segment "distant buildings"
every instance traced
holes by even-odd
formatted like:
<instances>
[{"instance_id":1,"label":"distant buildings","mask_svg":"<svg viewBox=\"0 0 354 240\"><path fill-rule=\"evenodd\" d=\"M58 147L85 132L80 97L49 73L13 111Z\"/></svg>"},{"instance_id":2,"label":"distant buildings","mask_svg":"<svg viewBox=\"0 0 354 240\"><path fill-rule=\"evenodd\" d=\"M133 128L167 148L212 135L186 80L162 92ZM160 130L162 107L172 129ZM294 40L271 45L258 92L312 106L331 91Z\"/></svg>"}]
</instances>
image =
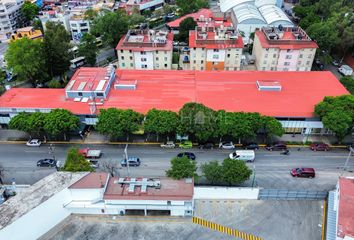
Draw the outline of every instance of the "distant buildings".
<instances>
[{"instance_id":1,"label":"distant buildings","mask_svg":"<svg viewBox=\"0 0 354 240\"><path fill-rule=\"evenodd\" d=\"M18 28L18 18L20 10L21 7L24 2L23 0L1 0L0 3L0 40L6 40L10 38L12 33Z\"/></svg>"},{"instance_id":2,"label":"distant buildings","mask_svg":"<svg viewBox=\"0 0 354 240\"><path fill-rule=\"evenodd\" d=\"M128 33L121 38L116 48L117 52L118 60L118 68L123 69L131 69L154 70L166 70L171 69L172 62L173 44L173 34L165 31L158 31L145 29L143 30L129 30Z\"/></svg>"},{"instance_id":3,"label":"distant buildings","mask_svg":"<svg viewBox=\"0 0 354 240\"><path fill-rule=\"evenodd\" d=\"M16 30L16 32L11 35L11 40L15 40L20 39L24 37L26 37L32 40L35 39L42 39L43 37L43 32L42 34L41 30L36 30L32 27L31 26L29 27L21 28Z\"/></svg>"},{"instance_id":4,"label":"distant buildings","mask_svg":"<svg viewBox=\"0 0 354 240\"><path fill-rule=\"evenodd\" d=\"M69 21L70 27L70 32L73 40L79 42L84 34L89 32L90 30L90 21L86 19L85 18L84 10L79 12L73 12L70 17Z\"/></svg>"},{"instance_id":5,"label":"distant buildings","mask_svg":"<svg viewBox=\"0 0 354 240\"><path fill-rule=\"evenodd\" d=\"M316 50L318 47L316 43L310 39L306 32L299 27L292 27L290 28L278 26L280 27L264 28L255 32L254 44L252 53L255 57L255 62L257 70L264 71L310 71L315 56Z\"/></svg>"},{"instance_id":6,"label":"distant buildings","mask_svg":"<svg viewBox=\"0 0 354 240\"><path fill-rule=\"evenodd\" d=\"M125 4L124 2L124 7L127 13L130 14L136 10L137 11L141 12L145 10L149 10L153 11L158 8L162 7L164 3L164 0L128 0Z\"/></svg>"},{"instance_id":7,"label":"distant buildings","mask_svg":"<svg viewBox=\"0 0 354 240\"><path fill-rule=\"evenodd\" d=\"M196 27L196 31L190 31L189 36L190 60L190 70L240 70L241 59L243 46L242 38L234 28L221 26L219 27ZM189 60L185 58L182 61Z\"/></svg>"},{"instance_id":8,"label":"distant buildings","mask_svg":"<svg viewBox=\"0 0 354 240\"><path fill-rule=\"evenodd\" d=\"M55 10L51 10L47 11L43 11L42 14L44 15L40 15L39 18L42 24L44 31L46 31L46 23L50 21L53 22L58 23L64 26L65 29L69 32L70 32L70 27L69 18L70 18L69 14L67 14L63 12Z\"/></svg>"}]
</instances>

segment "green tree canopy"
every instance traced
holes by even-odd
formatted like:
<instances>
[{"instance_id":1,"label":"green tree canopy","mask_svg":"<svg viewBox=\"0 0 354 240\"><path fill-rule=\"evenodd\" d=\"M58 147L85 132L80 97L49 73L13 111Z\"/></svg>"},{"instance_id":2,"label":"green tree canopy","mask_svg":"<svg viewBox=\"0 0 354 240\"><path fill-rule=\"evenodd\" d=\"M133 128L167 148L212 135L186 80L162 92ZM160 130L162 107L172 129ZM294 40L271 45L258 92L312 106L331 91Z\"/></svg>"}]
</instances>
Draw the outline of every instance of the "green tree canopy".
<instances>
[{"instance_id":1,"label":"green tree canopy","mask_svg":"<svg viewBox=\"0 0 354 240\"><path fill-rule=\"evenodd\" d=\"M178 40L184 42L188 43L189 41L189 31L191 30L195 30L195 28L197 25L196 21L191 17L186 17L180 24L179 29L179 33L177 37Z\"/></svg>"},{"instance_id":2,"label":"green tree canopy","mask_svg":"<svg viewBox=\"0 0 354 240\"><path fill-rule=\"evenodd\" d=\"M13 69L13 72L18 74L18 79L21 81L28 81L34 85L37 83L41 83L45 80L47 76L45 72L45 58L43 52L43 43L39 40L31 40L25 37L11 42L10 43L7 50L5 56L6 61L9 69Z\"/></svg>"},{"instance_id":3,"label":"green tree canopy","mask_svg":"<svg viewBox=\"0 0 354 240\"><path fill-rule=\"evenodd\" d=\"M176 0L176 4L180 9L180 11L181 15L185 15L190 13L195 12L202 8L208 8L208 1L206 0L188 0L190 1L182 0Z\"/></svg>"},{"instance_id":4,"label":"green tree canopy","mask_svg":"<svg viewBox=\"0 0 354 240\"><path fill-rule=\"evenodd\" d=\"M341 78L340 81L347 90L353 95L354 95L354 79L350 76L345 76Z\"/></svg>"},{"instance_id":5,"label":"green tree canopy","mask_svg":"<svg viewBox=\"0 0 354 240\"><path fill-rule=\"evenodd\" d=\"M138 130L142 120L142 115L130 109L126 110L119 109L113 108L105 109L100 110L100 113L98 117L98 121L96 125L96 128L100 133L109 135L111 138L115 139L121 137L130 133Z\"/></svg>"},{"instance_id":6,"label":"green tree canopy","mask_svg":"<svg viewBox=\"0 0 354 240\"><path fill-rule=\"evenodd\" d=\"M262 116L261 118L262 124L262 128L260 128L264 131L265 137L269 140L270 138L271 140L273 136L277 136L281 137L284 133L284 130L280 122L274 118L272 117L266 116Z\"/></svg>"},{"instance_id":7,"label":"green tree canopy","mask_svg":"<svg viewBox=\"0 0 354 240\"><path fill-rule=\"evenodd\" d=\"M333 110L335 111L329 113L325 116L322 119L323 125L335 133L339 141L341 141L350 131L353 127L353 120L352 118L348 113L341 110Z\"/></svg>"},{"instance_id":8,"label":"green tree canopy","mask_svg":"<svg viewBox=\"0 0 354 240\"><path fill-rule=\"evenodd\" d=\"M62 85L61 84L57 79L53 78L52 80L48 82L48 88L62 88Z\"/></svg>"},{"instance_id":9,"label":"green tree canopy","mask_svg":"<svg viewBox=\"0 0 354 240\"><path fill-rule=\"evenodd\" d=\"M150 133L154 133L158 135L165 135L173 133L175 133L178 125L178 117L177 113L171 111L152 109L150 110L149 110L146 116L144 123L144 129L145 131Z\"/></svg>"},{"instance_id":10,"label":"green tree canopy","mask_svg":"<svg viewBox=\"0 0 354 240\"><path fill-rule=\"evenodd\" d=\"M78 149L76 148L70 148L68 151L66 160L65 164L63 168L64 171L74 172L93 171L93 169L90 165L90 162L86 160L84 156L81 154L80 154Z\"/></svg>"},{"instance_id":11,"label":"green tree canopy","mask_svg":"<svg viewBox=\"0 0 354 240\"><path fill-rule=\"evenodd\" d=\"M175 179L189 178L197 176L196 172L197 168L196 163L195 161L191 160L187 157L183 157L179 158L173 158L171 161L171 167L170 169L166 171L166 176Z\"/></svg>"},{"instance_id":12,"label":"green tree canopy","mask_svg":"<svg viewBox=\"0 0 354 240\"><path fill-rule=\"evenodd\" d=\"M63 109L54 109L46 115L44 128L47 133L52 136L57 137L63 136L66 141L66 135L71 131L73 131L77 129L80 121L79 118L67 110Z\"/></svg>"},{"instance_id":13,"label":"green tree canopy","mask_svg":"<svg viewBox=\"0 0 354 240\"><path fill-rule=\"evenodd\" d=\"M78 51L79 52L79 56L84 56L87 63L93 66L96 64L96 59L98 51L98 49L96 43L96 37L88 33L85 33L81 39Z\"/></svg>"},{"instance_id":14,"label":"green tree canopy","mask_svg":"<svg viewBox=\"0 0 354 240\"><path fill-rule=\"evenodd\" d=\"M220 184L223 178L222 166L220 165L218 161L212 161L208 163L206 163L201 165L201 169L203 174L210 184Z\"/></svg>"},{"instance_id":15,"label":"green tree canopy","mask_svg":"<svg viewBox=\"0 0 354 240\"><path fill-rule=\"evenodd\" d=\"M33 19L37 16L39 11L39 7L35 4L27 1L26 0L22 6L21 6L20 10L19 25L23 27L29 25Z\"/></svg>"},{"instance_id":16,"label":"green tree canopy","mask_svg":"<svg viewBox=\"0 0 354 240\"><path fill-rule=\"evenodd\" d=\"M6 71L4 71L0 69L0 96L5 90L5 85L6 75Z\"/></svg>"},{"instance_id":17,"label":"green tree canopy","mask_svg":"<svg viewBox=\"0 0 354 240\"><path fill-rule=\"evenodd\" d=\"M90 9L86 10L84 15L84 19L87 20L93 21L97 16L98 18L98 11L93 9Z\"/></svg>"},{"instance_id":18,"label":"green tree canopy","mask_svg":"<svg viewBox=\"0 0 354 240\"><path fill-rule=\"evenodd\" d=\"M70 39L70 34L65 30L64 26L59 23L49 21L46 24L46 30L43 42L44 46L44 50L45 56L48 72L51 77L62 75L69 69L71 56L68 50L71 48Z\"/></svg>"},{"instance_id":19,"label":"green tree canopy","mask_svg":"<svg viewBox=\"0 0 354 240\"><path fill-rule=\"evenodd\" d=\"M35 113L26 113L22 112L10 119L9 128L14 129L15 129L29 133L32 137L45 137L45 132L44 128L45 122L46 113L37 112Z\"/></svg>"},{"instance_id":20,"label":"green tree canopy","mask_svg":"<svg viewBox=\"0 0 354 240\"><path fill-rule=\"evenodd\" d=\"M222 169L222 182L227 184L231 186L232 185L234 185L242 183L247 180L248 180L252 173L252 170L248 168L244 161L239 160L235 160L227 158L223 162L221 167Z\"/></svg>"},{"instance_id":21,"label":"green tree canopy","mask_svg":"<svg viewBox=\"0 0 354 240\"><path fill-rule=\"evenodd\" d=\"M29 123L28 125L29 120L29 116L31 116L27 113L22 112L16 115L17 116L12 117L9 123L9 128L11 129L15 129L20 131L29 132L30 128Z\"/></svg>"},{"instance_id":22,"label":"green tree canopy","mask_svg":"<svg viewBox=\"0 0 354 240\"><path fill-rule=\"evenodd\" d=\"M332 22L324 21L326 22L321 22L315 23L308 27L307 32L312 39L316 40L319 46L322 50L331 51L333 47L337 45L340 41L339 37L338 36L338 30Z\"/></svg>"},{"instance_id":23,"label":"green tree canopy","mask_svg":"<svg viewBox=\"0 0 354 240\"><path fill-rule=\"evenodd\" d=\"M121 11L114 12L108 12L101 16L97 17L94 21L91 29L91 33L96 36L101 35L102 37L102 41L106 44L112 47L116 47L120 39L128 30L129 23L129 19L125 12Z\"/></svg>"}]
</instances>

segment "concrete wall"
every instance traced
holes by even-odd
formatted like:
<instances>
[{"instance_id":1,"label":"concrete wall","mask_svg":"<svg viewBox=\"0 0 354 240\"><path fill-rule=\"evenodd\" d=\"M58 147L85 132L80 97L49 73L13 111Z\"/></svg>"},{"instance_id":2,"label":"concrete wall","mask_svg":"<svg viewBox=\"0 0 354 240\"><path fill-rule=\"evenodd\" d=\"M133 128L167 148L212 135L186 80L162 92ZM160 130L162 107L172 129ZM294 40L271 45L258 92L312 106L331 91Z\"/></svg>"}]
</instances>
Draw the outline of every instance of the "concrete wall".
<instances>
[{"instance_id":1,"label":"concrete wall","mask_svg":"<svg viewBox=\"0 0 354 240\"><path fill-rule=\"evenodd\" d=\"M248 188L226 187L195 187L194 190L194 199L258 199L259 189L257 188Z\"/></svg>"},{"instance_id":2,"label":"concrete wall","mask_svg":"<svg viewBox=\"0 0 354 240\"><path fill-rule=\"evenodd\" d=\"M63 220L70 215L70 211L69 211L63 207L63 203L70 200L70 193L68 189L64 189L37 207L33 209L23 216L17 220L0 231L0 239L13 239L20 240L37 239Z\"/></svg>"}]
</instances>

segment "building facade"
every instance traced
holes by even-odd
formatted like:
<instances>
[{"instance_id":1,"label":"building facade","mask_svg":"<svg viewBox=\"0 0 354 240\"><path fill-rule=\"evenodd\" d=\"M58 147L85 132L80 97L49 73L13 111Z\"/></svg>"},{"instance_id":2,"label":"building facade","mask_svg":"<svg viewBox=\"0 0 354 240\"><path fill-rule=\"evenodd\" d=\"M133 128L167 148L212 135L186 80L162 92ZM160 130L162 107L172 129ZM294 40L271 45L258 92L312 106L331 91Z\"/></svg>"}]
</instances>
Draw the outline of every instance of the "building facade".
<instances>
[{"instance_id":1,"label":"building facade","mask_svg":"<svg viewBox=\"0 0 354 240\"><path fill-rule=\"evenodd\" d=\"M49 21L61 24L62 25L63 25L66 30L66 31L70 32L70 27L69 18L70 18L69 14L62 12L54 10L49 10L51 11L43 11L43 15L39 16L39 18L42 24L44 32L45 30L46 32L46 23Z\"/></svg>"},{"instance_id":2,"label":"building facade","mask_svg":"<svg viewBox=\"0 0 354 240\"><path fill-rule=\"evenodd\" d=\"M1 0L0 3L0 40L6 40L10 38L12 33L18 28L18 18L20 10L21 7L24 2L23 0Z\"/></svg>"},{"instance_id":3,"label":"building facade","mask_svg":"<svg viewBox=\"0 0 354 240\"><path fill-rule=\"evenodd\" d=\"M286 28L281 26L274 28L263 28L255 33L252 56L253 54L257 70L262 71L310 71L315 57L316 50L318 47L316 43L310 39L308 35L299 27Z\"/></svg>"},{"instance_id":4,"label":"building facade","mask_svg":"<svg viewBox=\"0 0 354 240\"><path fill-rule=\"evenodd\" d=\"M190 31L189 36L190 58L190 69L193 70L240 70L241 66L241 60L243 44L242 37L231 27L227 28L222 25L219 27L196 27L196 31ZM183 57L183 61L186 62L187 58Z\"/></svg>"},{"instance_id":5,"label":"building facade","mask_svg":"<svg viewBox=\"0 0 354 240\"><path fill-rule=\"evenodd\" d=\"M84 16L84 12L80 12L72 15L69 20L70 28L70 32L73 40L79 43L82 37L85 33L89 33L90 29L90 21L85 19Z\"/></svg>"},{"instance_id":6,"label":"building facade","mask_svg":"<svg viewBox=\"0 0 354 240\"><path fill-rule=\"evenodd\" d=\"M118 60L118 68L123 69L153 70L167 70L171 69L172 65L173 43L173 34L164 31L146 30L129 30L128 33L121 38L116 48L117 52Z\"/></svg>"}]
</instances>

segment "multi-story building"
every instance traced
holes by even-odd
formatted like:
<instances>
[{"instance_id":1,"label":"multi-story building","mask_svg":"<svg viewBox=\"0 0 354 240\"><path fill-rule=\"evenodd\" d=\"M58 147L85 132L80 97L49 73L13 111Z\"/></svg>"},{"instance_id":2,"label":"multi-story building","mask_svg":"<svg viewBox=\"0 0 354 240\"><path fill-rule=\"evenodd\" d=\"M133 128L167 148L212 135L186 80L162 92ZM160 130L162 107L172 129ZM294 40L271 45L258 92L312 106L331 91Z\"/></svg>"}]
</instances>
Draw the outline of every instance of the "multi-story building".
<instances>
[{"instance_id":1,"label":"multi-story building","mask_svg":"<svg viewBox=\"0 0 354 240\"><path fill-rule=\"evenodd\" d=\"M255 32L254 44L252 53L255 58L255 62L257 70L266 71L310 71L318 45L308 36L304 30L299 27L288 28L279 26L280 27L263 28L260 30Z\"/></svg>"},{"instance_id":2,"label":"multi-story building","mask_svg":"<svg viewBox=\"0 0 354 240\"><path fill-rule=\"evenodd\" d=\"M125 5L125 9L128 14L132 13L135 9L141 12L145 10L149 10L153 11L158 8L160 8L163 6L164 2L164 0L128 0Z\"/></svg>"},{"instance_id":3,"label":"multi-story building","mask_svg":"<svg viewBox=\"0 0 354 240\"><path fill-rule=\"evenodd\" d=\"M18 24L17 19L18 21L19 12L21 7L24 2L23 0L1 0L0 3L0 40L5 40L10 38L12 33L18 28Z\"/></svg>"},{"instance_id":4,"label":"multi-story building","mask_svg":"<svg viewBox=\"0 0 354 240\"><path fill-rule=\"evenodd\" d=\"M16 30L16 32L12 34L11 39L11 40L15 40L20 39L24 37L26 37L32 40L35 39L42 39L43 37L43 32L42 34L41 30L35 30L33 27L29 26L30 27L21 28Z\"/></svg>"},{"instance_id":5,"label":"multi-story building","mask_svg":"<svg viewBox=\"0 0 354 240\"><path fill-rule=\"evenodd\" d=\"M64 26L65 29L69 32L70 32L70 28L69 19L70 18L69 14L59 11L53 10L49 10L51 11L45 11L44 10L43 15L39 16L39 18L42 24L44 32L45 30L46 32L46 23L50 21L53 22L58 23Z\"/></svg>"},{"instance_id":6,"label":"multi-story building","mask_svg":"<svg viewBox=\"0 0 354 240\"><path fill-rule=\"evenodd\" d=\"M80 41L81 37L82 39L83 34L88 33L90 30L90 21L85 19L84 12L77 12L72 15L69 20L71 34L74 41Z\"/></svg>"},{"instance_id":7,"label":"multi-story building","mask_svg":"<svg viewBox=\"0 0 354 240\"><path fill-rule=\"evenodd\" d=\"M146 30L129 30L128 33L121 38L116 48L117 52L119 67L117 68L124 69L163 70L171 69L172 62L173 44L173 33L169 33L165 31L159 31L144 29Z\"/></svg>"},{"instance_id":8,"label":"multi-story building","mask_svg":"<svg viewBox=\"0 0 354 240\"><path fill-rule=\"evenodd\" d=\"M190 58L190 70L240 70L243 44L242 38L234 28L221 26L219 27L196 27L196 31L190 31L189 36Z\"/></svg>"}]
</instances>

